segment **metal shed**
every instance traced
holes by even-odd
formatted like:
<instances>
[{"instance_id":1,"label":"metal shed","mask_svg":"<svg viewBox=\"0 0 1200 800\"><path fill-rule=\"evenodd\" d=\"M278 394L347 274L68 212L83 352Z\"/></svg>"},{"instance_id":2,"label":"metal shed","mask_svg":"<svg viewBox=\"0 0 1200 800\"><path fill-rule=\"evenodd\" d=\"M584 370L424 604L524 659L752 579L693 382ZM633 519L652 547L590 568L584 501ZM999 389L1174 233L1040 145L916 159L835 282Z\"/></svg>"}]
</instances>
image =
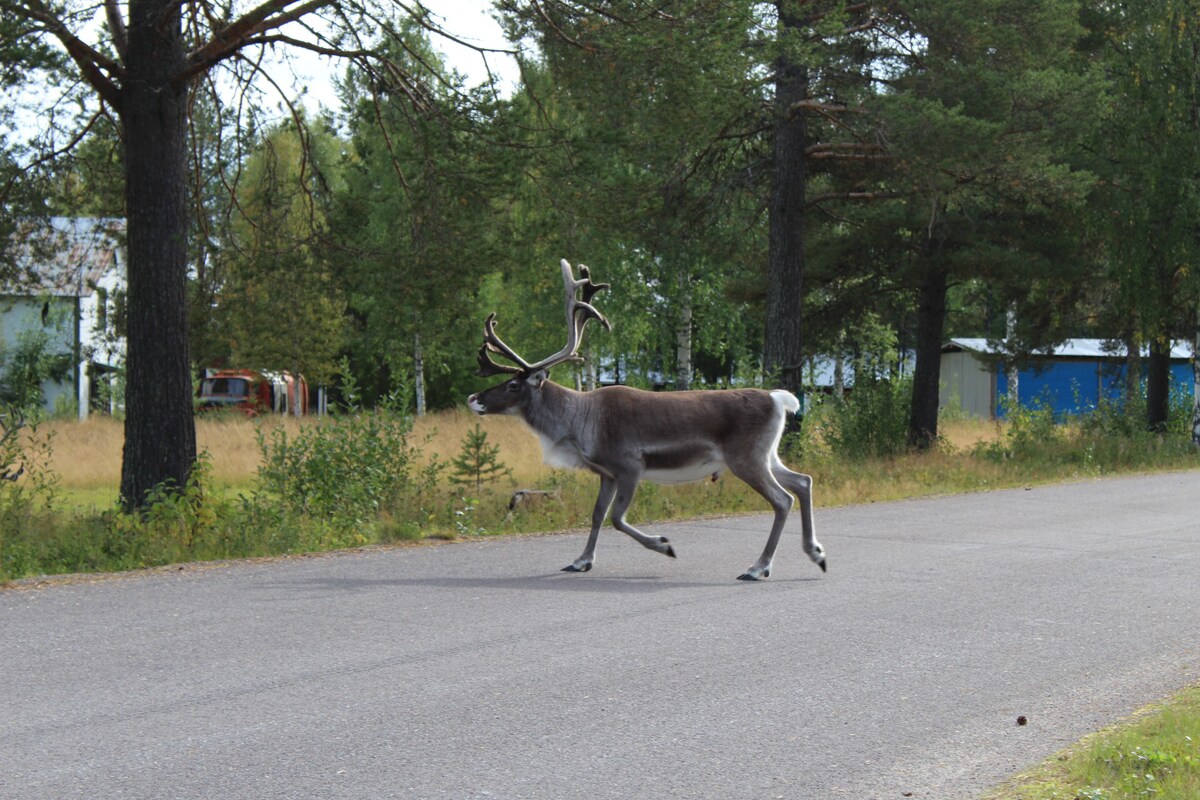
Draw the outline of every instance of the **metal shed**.
<instances>
[{"instance_id":1,"label":"metal shed","mask_svg":"<svg viewBox=\"0 0 1200 800\"><path fill-rule=\"evenodd\" d=\"M1102 398L1114 400L1121 396L1126 366L1125 344L1112 340L1079 338L1067 340L1060 345L1037 354L1017 370L1017 393L1020 404L1027 406L1037 403L1050 407L1057 414L1078 413L1095 407ZM1005 416L1001 399L1008 396L1010 378L1003 359L1004 353L982 338L955 338L943 345L941 360L941 383L939 407L958 406L972 416L994 419ZM1193 390L1192 343L1176 339L1171 350L1171 391L1190 395Z\"/></svg>"}]
</instances>

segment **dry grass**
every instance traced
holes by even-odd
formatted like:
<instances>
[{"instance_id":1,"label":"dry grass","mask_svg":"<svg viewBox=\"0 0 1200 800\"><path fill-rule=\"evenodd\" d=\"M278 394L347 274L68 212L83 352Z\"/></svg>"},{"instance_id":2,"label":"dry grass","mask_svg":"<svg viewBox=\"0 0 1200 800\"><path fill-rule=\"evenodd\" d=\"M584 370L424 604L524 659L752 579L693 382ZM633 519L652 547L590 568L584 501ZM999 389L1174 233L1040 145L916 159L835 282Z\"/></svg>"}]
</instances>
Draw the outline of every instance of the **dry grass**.
<instances>
[{"instance_id":1,"label":"dry grass","mask_svg":"<svg viewBox=\"0 0 1200 800\"><path fill-rule=\"evenodd\" d=\"M942 432L950 454L929 454L884 461L869 469L860 466L849 468L835 461L822 460L810 465L791 465L814 473L825 506L911 496L936 490L936 481L954 470L955 453L965 451L978 441L997 439L1002 433L995 423L976 420L956 420L943 423ZM555 473L542 463L541 447L535 435L517 418L496 416L481 419L461 408L425 416L416 421L415 435L427 458L448 462L461 452L463 439L479 423L491 444L499 447L499 459L512 469L513 484L524 488L544 485ZM61 420L46 424L54 432L52 469L60 476L62 489L72 492L115 494L120 478L123 426L118 420L96 416L84 422ZM198 448L210 456L215 481L222 486L246 486L254 481L262 457L254 434L260 426L282 426L293 433L299 426L319 423L314 419L275 418L252 420L234 416L207 416L196 420ZM739 483L724 477L722 483Z\"/></svg>"},{"instance_id":2,"label":"dry grass","mask_svg":"<svg viewBox=\"0 0 1200 800\"><path fill-rule=\"evenodd\" d=\"M939 422L939 435L943 442L953 451L967 450L979 442L992 442L1000 440L1003 436L1004 429L1001 422L972 418L970 419L958 419Z\"/></svg>"},{"instance_id":3,"label":"dry grass","mask_svg":"<svg viewBox=\"0 0 1200 800\"><path fill-rule=\"evenodd\" d=\"M432 436L430 443L423 448L427 456L435 455L441 462L448 462L460 454L464 438L478 424L487 435L488 444L499 447L498 458L511 469L514 481L521 486L534 486L549 478L553 471L543 464L540 444L537 438L522 421L514 417L496 416L481 418L464 409L455 409L426 416L417 420L415 431L421 441L427 436Z\"/></svg>"},{"instance_id":4,"label":"dry grass","mask_svg":"<svg viewBox=\"0 0 1200 800\"><path fill-rule=\"evenodd\" d=\"M430 440L422 447L426 455L446 462L460 454L463 438L478 422L487 434L489 443L500 447L500 459L512 468L515 480L522 485L534 485L552 473L541 462L540 446L535 436L516 418L492 417L481 420L465 410L453 410L426 416L417 420L415 430L417 441ZM63 489L88 491L115 488L119 485L124 432L122 422L108 417L94 416L85 421L57 420L44 425L54 434L52 470L60 476ZM316 419L271 418L264 420L253 420L235 416L197 417L196 426L198 450L207 452L212 463L214 479L221 485L244 485L254 480L262 460L255 433L260 426L281 426L293 432L303 425L319 424Z\"/></svg>"}]
</instances>

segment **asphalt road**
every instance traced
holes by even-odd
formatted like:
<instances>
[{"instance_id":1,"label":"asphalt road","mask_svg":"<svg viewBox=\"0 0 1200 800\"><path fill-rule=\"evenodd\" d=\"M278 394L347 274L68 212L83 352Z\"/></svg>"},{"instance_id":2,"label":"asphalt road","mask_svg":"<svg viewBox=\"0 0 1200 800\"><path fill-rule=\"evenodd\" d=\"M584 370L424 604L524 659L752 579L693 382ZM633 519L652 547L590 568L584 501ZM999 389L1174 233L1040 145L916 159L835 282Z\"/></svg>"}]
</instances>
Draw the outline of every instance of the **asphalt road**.
<instances>
[{"instance_id":1,"label":"asphalt road","mask_svg":"<svg viewBox=\"0 0 1200 800\"><path fill-rule=\"evenodd\" d=\"M9 798L749 798L969 798L1075 739L1200 678L1200 476L1199 472L824 510L817 490L817 531L830 556L825 576L801 552L798 519L784 536L771 580L756 584L735 581L764 543L769 520L758 516L645 527L670 537L680 557L672 561L605 530L592 573L559 573L582 550L584 533L382 550L200 568L0 593L0 797Z\"/></svg>"}]
</instances>

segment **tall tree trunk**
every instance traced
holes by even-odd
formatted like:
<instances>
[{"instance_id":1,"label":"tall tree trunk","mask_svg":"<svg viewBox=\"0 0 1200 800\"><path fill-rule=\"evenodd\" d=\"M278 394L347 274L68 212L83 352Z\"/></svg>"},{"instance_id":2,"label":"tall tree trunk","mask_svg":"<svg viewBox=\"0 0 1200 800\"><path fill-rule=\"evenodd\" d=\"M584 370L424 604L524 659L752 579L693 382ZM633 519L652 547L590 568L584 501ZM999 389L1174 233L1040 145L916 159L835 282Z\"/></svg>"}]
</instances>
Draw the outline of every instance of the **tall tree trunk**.
<instances>
[{"instance_id":1,"label":"tall tree trunk","mask_svg":"<svg viewBox=\"0 0 1200 800\"><path fill-rule=\"evenodd\" d=\"M127 221L127 305L126 414L121 489L122 502L128 510L144 506L149 491L160 486L183 487L188 479L196 459L187 315L186 116L188 86L172 86L168 77L181 71L184 59L179 4L170 0L131 0L129 7L127 75L123 82L119 112L124 134L125 194Z\"/></svg>"},{"instance_id":2,"label":"tall tree trunk","mask_svg":"<svg viewBox=\"0 0 1200 800\"><path fill-rule=\"evenodd\" d=\"M1123 337L1126 351L1125 358L1125 369L1123 389L1123 400L1126 410L1135 408L1140 386L1141 376L1140 364L1141 360L1141 351L1139 338L1136 331L1136 323L1132 322L1126 330Z\"/></svg>"},{"instance_id":3,"label":"tall tree trunk","mask_svg":"<svg viewBox=\"0 0 1200 800\"><path fill-rule=\"evenodd\" d=\"M1013 354L1016 350L1015 344L1016 330L1016 312L1014 308L1010 308L1006 314L1006 342L1009 358L1006 364L1007 384L1007 399L1009 403L1009 408L1014 408L1020 403L1019 382L1019 369Z\"/></svg>"},{"instance_id":4,"label":"tall tree trunk","mask_svg":"<svg viewBox=\"0 0 1200 800\"><path fill-rule=\"evenodd\" d=\"M802 292L805 261L804 234L806 183L805 148L807 133L805 112L796 105L807 99L809 88L808 67L794 62L786 46L776 65L772 187L769 210L769 238L764 355L764 370L779 386L799 396L802 390ZM802 29L802 20L794 11L796 4L782 0L775 0L779 16L779 37L786 40L795 38Z\"/></svg>"},{"instance_id":5,"label":"tall tree trunk","mask_svg":"<svg viewBox=\"0 0 1200 800\"><path fill-rule=\"evenodd\" d=\"M947 274L944 267L930 265L919 287L918 312L913 389L907 438L910 445L922 450L928 449L936 442L937 432L941 350L944 329L947 291Z\"/></svg>"},{"instance_id":6,"label":"tall tree trunk","mask_svg":"<svg viewBox=\"0 0 1200 800\"><path fill-rule=\"evenodd\" d=\"M585 351L584 374L584 390L588 391L592 391L597 388L598 382L596 359L595 353L589 348Z\"/></svg>"},{"instance_id":7,"label":"tall tree trunk","mask_svg":"<svg viewBox=\"0 0 1200 800\"><path fill-rule=\"evenodd\" d=\"M423 416L426 411L426 398L424 374L424 365L423 352L419 332L414 335L414 390L417 416Z\"/></svg>"},{"instance_id":8,"label":"tall tree trunk","mask_svg":"<svg viewBox=\"0 0 1200 800\"><path fill-rule=\"evenodd\" d=\"M683 391L691 388L692 376L692 365L693 309L690 287L685 289L680 299L679 314L676 327L676 390Z\"/></svg>"},{"instance_id":9,"label":"tall tree trunk","mask_svg":"<svg viewBox=\"0 0 1200 800\"><path fill-rule=\"evenodd\" d=\"M1165 432L1169 416L1170 386L1170 359L1171 339L1155 335L1150 342L1147 364L1147 429L1156 432Z\"/></svg>"},{"instance_id":10,"label":"tall tree trunk","mask_svg":"<svg viewBox=\"0 0 1200 800\"><path fill-rule=\"evenodd\" d=\"M832 398L835 403L842 405L845 401L846 377L845 373L846 353L846 333L843 329L838 332L834 347L832 385Z\"/></svg>"}]
</instances>

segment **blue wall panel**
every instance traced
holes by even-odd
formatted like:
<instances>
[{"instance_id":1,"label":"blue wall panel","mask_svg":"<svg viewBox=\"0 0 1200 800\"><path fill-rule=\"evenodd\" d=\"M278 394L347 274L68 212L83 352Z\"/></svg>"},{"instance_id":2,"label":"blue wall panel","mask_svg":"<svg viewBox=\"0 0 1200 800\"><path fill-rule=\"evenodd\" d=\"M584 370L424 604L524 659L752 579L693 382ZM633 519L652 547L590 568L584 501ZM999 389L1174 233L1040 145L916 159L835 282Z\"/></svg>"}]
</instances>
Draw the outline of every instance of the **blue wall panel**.
<instances>
[{"instance_id":1,"label":"blue wall panel","mask_svg":"<svg viewBox=\"0 0 1200 800\"><path fill-rule=\"evenodd\" d=\"M1028 407L1051 407L1057 416L1088 411L1095 408L1101 395L1110 400L1119 401L1123 392L1125 368L1124 362L1104 360L1072 360L1064 361L1041 362L1020 369L1018 379L1021 405ZM1193 373L1189 362L1171 364L1171 391L1173 397L1184 396L1191 397L1193 390ZM1005 366L1002 362L998 367L996 386L997 399L1008 397L1008 376ZM1005 418L1003 403L997 402L997 417ZM1145 379L1145 365L1143 361L1141 379Z\"/></svg>"}]
</instances>

